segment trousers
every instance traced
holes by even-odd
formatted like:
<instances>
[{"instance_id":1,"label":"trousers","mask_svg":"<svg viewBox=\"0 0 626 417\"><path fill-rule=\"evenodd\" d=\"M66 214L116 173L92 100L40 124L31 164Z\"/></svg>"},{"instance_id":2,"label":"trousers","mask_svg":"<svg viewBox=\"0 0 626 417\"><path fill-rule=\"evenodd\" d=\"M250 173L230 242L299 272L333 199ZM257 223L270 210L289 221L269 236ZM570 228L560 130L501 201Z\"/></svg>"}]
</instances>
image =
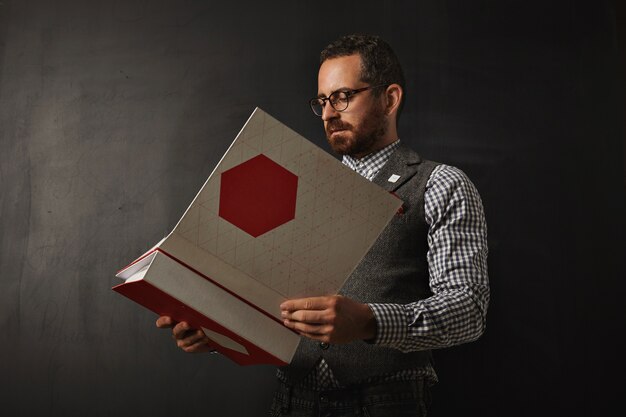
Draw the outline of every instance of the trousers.
<instances>
[{"instance_id":1,"label":"trousers","mask_svg":"<svg viewBox=\"0 0 626 417\"><path fill-rule=\"evenodd\" d=\"M430 392L427 381L419 380L412 381L390 382L385 383L357 385L346 388L323 391L313 391L290 386L281 382L274 396L269 415L273 417L384 417L390 416L397 417L409 416L414 417L425 417L427 413L427 408L430 403Z\"/></svg>"}]
</instances>

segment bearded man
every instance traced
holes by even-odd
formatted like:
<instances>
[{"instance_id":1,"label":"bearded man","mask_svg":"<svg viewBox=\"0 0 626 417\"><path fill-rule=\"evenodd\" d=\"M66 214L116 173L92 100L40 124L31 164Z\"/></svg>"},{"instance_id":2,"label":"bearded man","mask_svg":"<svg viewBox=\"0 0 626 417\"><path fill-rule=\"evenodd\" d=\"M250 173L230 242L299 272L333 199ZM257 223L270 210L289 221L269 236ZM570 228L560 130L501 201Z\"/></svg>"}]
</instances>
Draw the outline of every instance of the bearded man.
<instances>
[{"instance_id":1,"label":"bearded man","mask_svg":"<svg viewBox=\"0 0 626 417\"><path fill-rule=\"evenodd\" d=\"M318 79L318 95L309 102L313 112L322 119L328 141L333 150L343 156L343 164L403 199L402 207L336 295L287 300L280 305L284 324L304 336L291 363L278 370L279 385L270 410L271 415L292 416L425 416L430 398L429 387L437 381L430 351L476 340L484 333L489 294L487 267L487 238L483 207L477 191L465 174L457 168L423 159L399 140L397 125L404 98L405 82L401 66L391 47L376 35L347 35L333 42L322 51ZM185 323L173 323L167 316L157 320L158 327L172 327L178 346L189 352L209 350L205 333L192 329Z\"/></svg>"}]
</instances>

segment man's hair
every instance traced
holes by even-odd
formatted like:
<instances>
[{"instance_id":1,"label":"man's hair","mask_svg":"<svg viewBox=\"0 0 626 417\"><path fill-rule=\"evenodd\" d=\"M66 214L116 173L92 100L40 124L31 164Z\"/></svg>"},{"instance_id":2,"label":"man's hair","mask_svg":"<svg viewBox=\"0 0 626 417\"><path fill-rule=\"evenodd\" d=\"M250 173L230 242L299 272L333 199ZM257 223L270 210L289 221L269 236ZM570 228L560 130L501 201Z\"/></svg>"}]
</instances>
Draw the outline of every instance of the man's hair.
<instances>
[{"instance_id":1,"label":"man's hair","mask_svg":"<svg viewBox=\"0 0 626 417\"><path fill-rule=\"evenodd\" d=\"M329 44L320 54L320 65L324 62L329 59L359 54L361 58L361 81L365 82L371 85L390 84L395 83L400 85L404 93L406 94L404 75L399 61L392 49L386 42L379 37L374 35L360 34L352 34L343 36ZM397 117L398 119L404 104L404 97L398 109ZM379 96L383 90L380 88L375 88L374 95Z\"/></svg>"}]
</instances>

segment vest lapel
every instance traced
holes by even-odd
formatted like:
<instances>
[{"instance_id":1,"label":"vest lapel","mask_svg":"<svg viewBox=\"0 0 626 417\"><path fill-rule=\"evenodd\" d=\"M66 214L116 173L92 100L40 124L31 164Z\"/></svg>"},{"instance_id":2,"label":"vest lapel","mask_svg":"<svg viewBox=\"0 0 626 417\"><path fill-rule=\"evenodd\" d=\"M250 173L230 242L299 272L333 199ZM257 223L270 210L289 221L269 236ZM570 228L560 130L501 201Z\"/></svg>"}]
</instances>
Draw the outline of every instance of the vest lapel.
<instances>
[{"instance_id":1,"label":"vest lapel","mask_svg":"<svg viewBox=\"0 0 626 417\"><path fill-rule=\"evenodd\" d=\"M392 192L398 189L403 184L416 174L418 165L422 162L421 157L415 152L405 147L401 144L389 159L373 180L373 182L384 188L387 191ZM394 183L388 180L394 175L399 177Z\"/></svg>"}]
</instances>

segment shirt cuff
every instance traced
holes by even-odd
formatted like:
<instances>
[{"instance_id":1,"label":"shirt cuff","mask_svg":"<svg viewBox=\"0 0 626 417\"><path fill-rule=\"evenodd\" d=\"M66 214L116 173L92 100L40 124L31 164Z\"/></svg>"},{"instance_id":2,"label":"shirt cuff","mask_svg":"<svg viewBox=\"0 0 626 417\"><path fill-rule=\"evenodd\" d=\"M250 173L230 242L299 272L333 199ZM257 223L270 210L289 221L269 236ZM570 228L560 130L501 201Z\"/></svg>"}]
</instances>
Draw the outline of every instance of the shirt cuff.
<instances>
[{"instance_id":1,"label":"shirt cuff","mask_svg":"<svg viewBox=\"0 0 626 417\"><path fill-rule=\"evenodd\" d=\"M407 336L408 324L403 306L399 304L387 304L367 303L374 315L377 329L375 338L368 341L373 344L392 347L401 345L405 340Z\"/></svg>"}]
</instances>

